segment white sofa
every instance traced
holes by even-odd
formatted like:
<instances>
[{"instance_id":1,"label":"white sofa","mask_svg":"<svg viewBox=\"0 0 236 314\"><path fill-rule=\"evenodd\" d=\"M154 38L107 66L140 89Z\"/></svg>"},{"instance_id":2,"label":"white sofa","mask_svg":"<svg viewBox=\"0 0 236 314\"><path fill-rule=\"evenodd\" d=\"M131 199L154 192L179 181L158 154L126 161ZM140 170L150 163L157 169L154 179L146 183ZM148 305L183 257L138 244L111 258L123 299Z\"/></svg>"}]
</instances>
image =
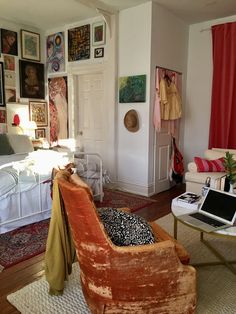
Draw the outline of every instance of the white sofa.
<instances>
[{"instance_id":1,"label":"white sofa","mask_svg":"<svg viewBox=\"0 0 236 314\"><path fill-rule=\"evenodd\" d=\"M194 161L188 164L188 170L185 174L186 187L186 191L190 191L199 194L201 194L201 190L205 183L207 177L211 177L211 182L210 186L214 188L216 188L216 184L217 180L225 175L225 172L199 172L197 171L197 167ZM235 154L235 160L236 158L236 150L232 149L230 149L212 148L214 149L209 149L204 152L204 156L201 157L210 160L219 159L217 158L225 157L225 153L228 151L231 153Z\"/></svg>"}]
</instances>

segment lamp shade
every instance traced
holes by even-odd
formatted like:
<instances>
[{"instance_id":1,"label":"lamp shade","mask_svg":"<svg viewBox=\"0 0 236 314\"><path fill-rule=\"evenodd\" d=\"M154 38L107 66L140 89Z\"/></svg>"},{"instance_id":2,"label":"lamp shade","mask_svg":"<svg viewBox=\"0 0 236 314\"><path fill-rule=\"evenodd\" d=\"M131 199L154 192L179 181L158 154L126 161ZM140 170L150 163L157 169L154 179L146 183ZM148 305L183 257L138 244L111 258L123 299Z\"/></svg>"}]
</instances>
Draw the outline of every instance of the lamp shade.
<instances>
[{"instance_id":1,"label":"lamp shade","mask_svg":"<svg viewBox=\"0 0 236 314\"><path fill-rule=\"evenodd\" d=\"M19 126L20 122L20 118L18 114L15 114L13 118L13 125L18 126Z\"/></svg>"}]
</instances>

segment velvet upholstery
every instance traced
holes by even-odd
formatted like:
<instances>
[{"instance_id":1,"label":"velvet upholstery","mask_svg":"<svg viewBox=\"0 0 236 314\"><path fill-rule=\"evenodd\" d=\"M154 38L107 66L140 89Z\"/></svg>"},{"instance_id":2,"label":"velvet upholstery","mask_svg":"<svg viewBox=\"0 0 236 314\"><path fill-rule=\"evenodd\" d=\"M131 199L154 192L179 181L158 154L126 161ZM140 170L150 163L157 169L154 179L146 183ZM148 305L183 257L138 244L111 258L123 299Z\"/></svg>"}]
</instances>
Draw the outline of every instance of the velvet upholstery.
<instances>
[{"instance_id":1,"label":"velvet upholstery","mask_svg":"<svg viewBox=\"0 0 236 314\"><path fill-rule=\"evenodd\" d=\"M81 284L86 301L92 313L143 313L182 313L194 313L196 304L196 272L193 267L181 264L179 252L184 262L188 262L189 256L182 246L171 238L167 233L156 224L152 224L157 242L153 244L123 247L115 246L107 235L97 213L90 191L80 186L70 179L66 178L59 178L58 183L71 228L81 272Z\"/></svg>"}]
</instances>

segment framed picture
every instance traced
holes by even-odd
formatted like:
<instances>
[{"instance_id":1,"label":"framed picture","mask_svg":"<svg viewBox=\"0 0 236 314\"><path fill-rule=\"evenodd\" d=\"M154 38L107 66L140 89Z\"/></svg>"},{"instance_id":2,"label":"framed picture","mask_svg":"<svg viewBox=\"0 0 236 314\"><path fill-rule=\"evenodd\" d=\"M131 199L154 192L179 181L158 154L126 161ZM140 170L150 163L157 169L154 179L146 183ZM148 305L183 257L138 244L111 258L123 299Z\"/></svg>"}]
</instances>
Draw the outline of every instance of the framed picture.
<instances>
[{"instance_id":1,"label":"framed picture","mask_svg":"<svg viewBox=\"0 0 236 314\"><path fill-rule=\"evenodd\" d=\"M65 45L64 32L58 32L47 37L47 67L48 73L63 72L65 71Z\"/></svg>"},{"instance_id":2,"label":"framed picture","mask_svg":"<svg viewBox=\"0 0 236 314\"><path fill-rule=\"evenodd\" d=\"M12 103L16 102L16 89L14 88L5 88L5 102L8 103Z\"/></svg>"},{"instance_id":3,"label":"framed picture","mask_svg":"<svg viewBox=\"0 0 236 314\"><path fill-rule=\"evenodd\" d=\"M89 24L71 29L68 30L68 61L74 61L88 59L90 58L90 24Z\"/></svg>"},{"instance_id":4,"label":"framed picture","mask_svg":"<svg viewBox=\"0 0 236 314\"><path fill-rule=\"evenodd\" d=\"M21 53L22 59L32 60L36 61L40 61L40 34L32 32L25 30L21 30Z\"/></svg>"},{"instance_id":5,"label":"framed picture","mask_svg":"<svg viewBox=\"0 0 236 314\"><path fill-rule=\"evenodd\" d=\"M8 54L17 56L18 54L18 47L17 36L17 32L11 31L12 30L1 29L1 52L5 54Z\"/></svg>"},{"instance_id":6,"label":"framed picture","mask_svg":"<svg viewBox=\"0 0 236 314\"><path fill-rule=\"evenodd\" d=\"M4 77L3 66L3 62L0 62L0 106L5 106L5 99L4 84Z\"/></svg>"},{"instance_id":7,"label":"framed picture","mask_svg":"<svg viewBox=\"0 0 236 314\"><path fill-rule=\"evenodd\" d=\"M8 55L4 55L3 57L4 63L4 69L7 70L11 71L15 71L15 57L13 56Z\"/></svg>"},{"instance_id":8,"label":"framed picture","mask_svg":"<svg viewBox=\"0 0 236 314\"><path fill-rule=\"evenodd\" d=\"M92 40L93 46L97 46L105 44L105 23L106 22L102 21L100 22L99 22L92 24Z\"/></svg>"},{"instance_id":9,"label":"framed picture","mask_svg":"<svg viewBox=\"0 0 236 314\"><path fill-rule=\"evenodd\" d=\"M119 80L119 102L122 103L126 103L145 102L146 100L146 75L135 75L137 76L132 76L120 77Z\"/></svg>"},{"instance_id":10,"label":"framed picture","mask_svg":"<svg viewBox=\"0 0 236 314\"><path fill-rule=\"evenodd\" d=\"M69 124L68 105L68 95L67 76L57 77L49 78L48 81L49 106L50 128L50 143L56 142L60 139L67 139L69 134L68 129Z\"/></svg>"},{"instance_id":11,"label":"framed picture","mask_svg":"<svg viewBox=\"0 0 236 314\"><path fill-rule=\"evenodd\" d=\"M19 60L19 64L20 86L20 97L25 98L31 98L44 99L45 97L45 93L44 72L44 64L21 60Z\"/></svg>"},{"instance_id":12,"label":"framed picture","mask_svg":"<svg viewBox=\"0 0 236 314\"><path fill-rule=\"evenodd\" d=\"M29 108L30 120L36 122L37 126L48 126L48 117L47 102L30 101L29 104Z\"/></svg>"},{"instance_id":13,"label":"framed picture","mask_svg":"<svg viewBox=\"0 0 236 314\"><path fill-rule=\"evenodd\" d=\"M98 48L94 49L94 58L100 58L104 56L104 48Z\"/></svg>"},{"instance_id":14,"label":"framed picture","mask_svg":"<svg viewBox=\"0 0 236 314\"><path fill-rule=\"evenodd\" d=\"M46 132L44 128L39 128L35 130L35 138L37 139L41 138L45 138L46 136Z\"/></svg>"},{"instance_id":15,"label":"framed picture","mask_svg":"<svg viewBox=\"0 0 236 314\"><path fill-rule=\"evenodd\" d=\"M6 110L0 109L0 123L6 123Z\"/></svg>"}]
</instances>

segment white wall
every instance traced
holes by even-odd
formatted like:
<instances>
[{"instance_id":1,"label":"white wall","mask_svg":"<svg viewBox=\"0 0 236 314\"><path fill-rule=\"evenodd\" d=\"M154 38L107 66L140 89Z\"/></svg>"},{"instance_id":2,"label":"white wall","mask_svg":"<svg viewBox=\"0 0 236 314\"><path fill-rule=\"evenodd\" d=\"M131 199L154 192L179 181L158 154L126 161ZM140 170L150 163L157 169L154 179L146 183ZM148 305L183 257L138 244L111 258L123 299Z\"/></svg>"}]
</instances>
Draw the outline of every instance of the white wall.
<instances>
[{"instance_id":1,"label":"white wall","mask_svg":"<svg viewBox=\"0 0 236 314\"><path fill-rule=\"evenodd\" d=\"M118 104L118 181L119 185L133 192L147 195L153 193L154 189L154 141L153 112L155 81L155 70L157 65L179 71L183 73L183 103L185 103L185 93L187 65L188 33L188 26L181 20L176 17L171 13L155 3L149 2L120 12L119 23L119 77L140 74L147 74L147 95L145 103L122 104ZM140 130L135 133L128 132L124 126L123 119L126 112L131 109L136 109L140 118Z\"/></svg>"},{"instance_id":2,"label":"white wall","mask_svg":"<svg viewBox=\"0 0 236 314\"><path fill-rule=\"evenodd\" d=\"M77 122L74 114L76 105L78 107L78 75L86 74L103 73L104 77L105 94L104 97L104 106L106 114L106 139L107 147L105 155L103 157L103 163L104 167L109 173L112 180L116 181L115 148L115 132L116 126L115 122L116 94L116 79L117 75L116 48L117 39L116 16L112 15L111 18L111 30L106 23L106 43L100 47L104 47L104 58L94 58L94 50L98 46L92 46L92 24L103 20L102 16L81 21L76 23L63 25L57 28L47 30L45 40L47 36L59 32L64 32L65 38L65 72L49 74L48 76L51 77L68 76L68 88L69 132L69 136L76 138L77 134L75 134L75 126ZM68 62L68 44L67 40L68 30L80 26L90 24L90 28L91 34L90 38L91 42L90 58L85 60L76 61L72 62Z\"/></svg>"},{"instance_id":3,"label":"white wall","mask_svg":"<svg viewBox=\"0 0 236 314\"><path fill-rule=\"evenodd\" d=\"M155 97L154 98L155 90L155 72L156 66L160 66L166 68L177 71L182 73L182 97L183 117L181 118L180 129L180 150L183 146L183 135L185 116L186 100L185 102L186 86L186 81L188 50L188 25L184 22L162 7L155 3L153 3L152 24L152 39L151 62L151 87L150 91L151 107L151 113L153 112L153 108ZM153 179L153 163L158 162L157 160L153 162L153 150L155 149L154 136L154 130L152 118L153 118L152 113L150 116L150 136L149 171L150 183ZM157 142L158 140L158 132L157 134Z\"/></svg>"},{"instance_id":4,"label":"white wall","mask_svg":"<svg viewBox=\"0 0 236 314\"><path fill-rule=\"evenodd\" d=\"M118 182L121 187L130 191L135 191L145 195L148 184L148 170L149 120L150 107L149 106L150 101L149 97L150 93L150 65L151 43L151 2L121 11L119 17L119 77L145 74L147 76L146 89L146 101L143 103L117 103L117 147L118 177ZM128 131L125 127L123 121L125 115L130 109L134 109L138 112L140 129L134 133Z\"/></svg>"},{"instance_id":5,"label":"white wall","mask_svg":"<svg viewBox=\"0 0 236 314\"><path fill-rule=\"evenodd\" d=\"M213 25L236 21L236 16L232 16L226 18L218 19L196 24L190 26L189 39L188 65L187 80L187 91L186 108L185 121L184 144L184 155L186 164L193 159L194 156L203 156L204 151L208 148L208 141L210 120L211 100L212 76L212 45L211 26Z\"/></svg>"}]
</instances>

